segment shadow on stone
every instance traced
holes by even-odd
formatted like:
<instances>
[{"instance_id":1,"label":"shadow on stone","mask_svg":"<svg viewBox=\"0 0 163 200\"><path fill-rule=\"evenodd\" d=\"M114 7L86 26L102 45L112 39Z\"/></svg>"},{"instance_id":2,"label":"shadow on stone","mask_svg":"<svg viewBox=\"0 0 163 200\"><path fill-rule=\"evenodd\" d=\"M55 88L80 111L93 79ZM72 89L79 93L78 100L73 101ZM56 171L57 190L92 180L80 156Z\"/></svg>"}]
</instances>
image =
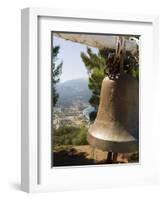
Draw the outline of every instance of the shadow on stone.
<instances>
[{"instance_id":1,"label":"shadow on stone","mask_svg":"<svg viewBox=\"0 0 163 200\"><path fill-rule=\"evenodd\" d=\"M100 163L95 162L95 160L91 158L87 158L87 155L89 155L85 152L79 152L75 149L73 148L69 150L62 150L57 152L53 152L52 158L53 160L53 164L54 168L56 166L73 166L88 165L101 164L105 162L104 160L104 162L100 162Z\"/></svg>"}]
</instances>

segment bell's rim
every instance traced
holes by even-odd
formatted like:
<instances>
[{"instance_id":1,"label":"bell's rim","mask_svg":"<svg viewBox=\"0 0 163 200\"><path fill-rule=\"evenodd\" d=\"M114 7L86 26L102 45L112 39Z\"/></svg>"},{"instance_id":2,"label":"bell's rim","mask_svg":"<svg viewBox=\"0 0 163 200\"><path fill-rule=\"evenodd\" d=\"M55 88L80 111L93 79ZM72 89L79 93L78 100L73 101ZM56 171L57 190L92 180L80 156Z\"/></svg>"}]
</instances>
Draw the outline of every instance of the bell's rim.
<instances>
[{"instance_id":1,"label":"bell's rim","mask_svg":"<svg viewBox=\"0 0 163 200\"><path fill-rule=\"evenodd\" d=\"M139 145L137 140L136 139L132 141L125 141L121 142L105 140L94 137L89 133L88 132L87 139L88 143L93 147L98 148L96 149L101 149L101 150L109 152L110 151L117 153L128 153L135 152L139 150Z\"/></svg>"}]
</instances>

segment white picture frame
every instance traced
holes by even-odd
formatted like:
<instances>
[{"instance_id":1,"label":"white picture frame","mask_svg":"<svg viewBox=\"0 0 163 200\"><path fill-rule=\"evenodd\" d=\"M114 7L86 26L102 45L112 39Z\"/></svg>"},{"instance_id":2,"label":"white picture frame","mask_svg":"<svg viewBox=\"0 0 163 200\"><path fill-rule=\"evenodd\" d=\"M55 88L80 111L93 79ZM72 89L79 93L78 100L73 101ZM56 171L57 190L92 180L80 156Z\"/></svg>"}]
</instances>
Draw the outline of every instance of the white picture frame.
<instances>
[{"instance_id":1,"label":"white picture frame","mask_svg":"<svg viewBox=\"0 0 163 200\"><path fill-rule=\"evenodd\" d=\"M21 108L22 112L21 135L21 186L22 190L27 192L50 191L55 191L77 189L86 189L105 188L117 186L153 184L158 183L159 178L158 167L159 160L157 144L153 137L158 137L159 131L157 124L157 118L155 110L159 91L157 89L158 65L158 16L142 16L123 14L96 12L97 13L72 10L59 10L43 8L26 8L22 9L21 24L21 64L22 68L21 75L21 90L22 104ZM142 35L142 39L140 57L140 63L141 67L140 74L140 128L141 140L140 144L141 156L139 164L131 165L92 166L59 168L51 168L50 157L51 146L50 141L51 126L50 113L50 93L51 89L50 82L50 67L51 63L50 54L50 32L56 30L61 31L84 32L85 29L88 32L124 34L135 34ZM154 82L150 82L153 78ZM151 89L153 94L151 97Z\"/></svg>"}]
</instances>

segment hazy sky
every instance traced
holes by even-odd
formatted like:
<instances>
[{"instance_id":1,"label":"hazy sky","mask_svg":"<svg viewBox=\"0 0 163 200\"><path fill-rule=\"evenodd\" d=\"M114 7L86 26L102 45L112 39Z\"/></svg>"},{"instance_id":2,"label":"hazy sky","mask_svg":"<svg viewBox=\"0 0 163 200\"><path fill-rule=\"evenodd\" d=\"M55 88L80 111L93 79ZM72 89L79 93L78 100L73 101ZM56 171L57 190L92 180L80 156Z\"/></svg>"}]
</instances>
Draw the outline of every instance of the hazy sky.
<instances>
[{"instance_id":1,"label":"hazy sky","mask_svg":"<svg viewBox=\"0 0 163 200\"><path fill-rule=\"evenodd\" d=\"M53 46L59 45L60 47L60 51L58 55L58 62L63 61L62 72L61 76L60 77L60 82L64 82L68 80L76 79L81 78L86 78L88 77L86 68L80 56L81 51L82 52L86 52L86 47L88 46L74 42L69 41L55 36L53 36ZM90 48L94 51L92 52L96 52L99 51L95 48Z\"/></svg>"}]
</instances>

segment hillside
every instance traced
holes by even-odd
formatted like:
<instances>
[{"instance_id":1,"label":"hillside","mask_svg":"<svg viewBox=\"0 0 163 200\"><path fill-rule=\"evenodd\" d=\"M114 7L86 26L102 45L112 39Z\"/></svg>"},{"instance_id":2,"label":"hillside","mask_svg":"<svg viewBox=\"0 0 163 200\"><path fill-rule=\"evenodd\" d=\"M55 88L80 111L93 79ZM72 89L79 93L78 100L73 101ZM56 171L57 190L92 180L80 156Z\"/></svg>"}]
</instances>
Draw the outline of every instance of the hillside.
<instances>
[{"instance_id":1,"label":"hillside","mask_svg":"<svg viewBox=\"0 0 163 200\"><path fill-rule=\"evenodd\" d=\"M89 100L91 96L91 92L88 87L88 80L86 79L73 79L75 80L71 80L61 83L60 82L57 86L57 91L59 95L59 97L57 105L60 106L67 106L65 107L71 106L77 103L86 104L88 104Z\"/></svg>"}]
</instances>

